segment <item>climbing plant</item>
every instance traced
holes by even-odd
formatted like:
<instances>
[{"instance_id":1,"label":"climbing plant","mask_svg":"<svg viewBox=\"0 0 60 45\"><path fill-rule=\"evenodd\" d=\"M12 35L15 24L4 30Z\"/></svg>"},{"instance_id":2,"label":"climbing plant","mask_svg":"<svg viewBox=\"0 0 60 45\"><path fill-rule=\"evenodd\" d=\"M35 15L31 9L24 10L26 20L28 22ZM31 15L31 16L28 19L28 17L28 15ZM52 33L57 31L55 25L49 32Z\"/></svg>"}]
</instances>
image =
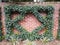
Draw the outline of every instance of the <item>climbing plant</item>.
<instances>
[{"instance_id":1,"label":"climbing plant","mask_svg":"<svg viewBox=\"0 0 60 45\"><path fill-rule=\"evenodd\" d=\"M38 39L36 40L43 38L47 37L45 38L50 39L50 42L53 38L52 32L53 22L53 16L54 8L51 6L24 6L12 5L8 5L10 6L6 6L4 7L5 11L5 15L6 19L5 18L6 26L6 38L7 40L11 38L10 37L13 33L12 28L16 28L20 33L19 35L18 33L18 39L20 39L24 40L28 39L32 41ZM18 24L18 20L19 21L23 20L27 13L31 13L36 17L38 21L42 23L42 25L38 27L31 32L29 32L20 25ZM15 11L19 13L19 17L18 15L15 19L12 19L10 18L13 11L14 13ZM39 31L45 28L46 27L47 28L44 34L38 34ZM42 14L38 12L40 11L41 12L45 12L47 14L45 18L41 15Z\"/></svg>"},{"instance_id":2,"label":"climbing plant","mask_svg":"<svg viewBox=\"0 0 60 45\"><path fill-rule=\"evenodd\" d=\"M58 17L59 21L58 19L59 23L58 30L57 39L60 39L60 9L59 11L59 19Z\"/></svg>"},{"instance_id":3,"label":"climbing plant","mask_svg":"<svg viewBox=\"0 0 60 45\"><path fill-rule=\"evenodd\" d=\"M1 7L0 9L0 40L1 42L3 38L2 35L3 37L2 31L2 27L1 16Z\"/></svg>"}]
</instances>

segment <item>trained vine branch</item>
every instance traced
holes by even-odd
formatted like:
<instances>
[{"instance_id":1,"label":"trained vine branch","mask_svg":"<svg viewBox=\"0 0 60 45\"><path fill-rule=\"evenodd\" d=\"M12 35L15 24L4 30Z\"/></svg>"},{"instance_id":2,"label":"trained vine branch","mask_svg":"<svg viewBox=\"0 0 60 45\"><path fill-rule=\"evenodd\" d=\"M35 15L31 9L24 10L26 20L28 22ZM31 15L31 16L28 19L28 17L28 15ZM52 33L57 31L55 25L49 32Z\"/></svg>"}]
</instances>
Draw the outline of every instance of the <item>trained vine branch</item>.
<instances>
[{"instance_id":1,"label":"trained vine branch","mask_svg":"<svg viewBox=\"0 0 60 45\"><path fill-rule=\"evenodd\" d=\"M13 27L17 29L19 32L20 30L20 35L19 33L18 38L20 38L24 40L27 39L31 40L31 41L42 38L43 36L46 37L51 40L53 39L52 31L53 23L53 16L54 8L51 6L24 6L12 5L8 5L10 6L6 6L5 9L5 13L6 21L5 19L6 25L6 39L10 39L9 38L13 33L12 29ZM25 29L20 25L18 24L18 20L19 21L23 20L27 13L32 13L38 20L38 21L42 23L42 25L38 27L30 33L31 32L26 31L26 29ZM12 21L10 17L12 13L10 12L14 12L15 11L19 12L19 16L18 16L13 20ZM44 28L47 27L47 28L45 32L45 33L40 35L40 34L37 33ZM40 11L41 12L45 12L47 14L45 18L38 12Z\"/></svg>"}]
</instances>

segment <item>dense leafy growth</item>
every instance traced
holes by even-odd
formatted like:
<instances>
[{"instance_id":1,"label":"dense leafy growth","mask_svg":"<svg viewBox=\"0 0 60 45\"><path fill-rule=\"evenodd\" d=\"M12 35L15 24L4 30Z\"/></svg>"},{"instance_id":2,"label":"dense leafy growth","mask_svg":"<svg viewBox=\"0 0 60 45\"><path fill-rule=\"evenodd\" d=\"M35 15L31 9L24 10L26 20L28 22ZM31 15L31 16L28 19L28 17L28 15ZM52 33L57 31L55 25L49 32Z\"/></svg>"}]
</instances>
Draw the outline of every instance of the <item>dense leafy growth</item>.
<instances>
[{"instance_id":1,"label":"dense leafy growth","mask_svg":"<svg viewBox=\"0 0 60 45\"><path fill-rule=\"evenodd\" d=\"M16 28L19 32L20 30L20 35L19 33L18 38L21 38L23 40L28 39L32 41L33 40L44 38L46 37L48 39L52 40L53 38L52 34L53 20L53 16L54 8L51 6L45 6L47 7L43 6L32 6L34 7L28 6L24 6L12 5L8 5L10 6L6 6L5 9L5 13L6 21L5 19L6 25L6 31L7 35L6 33L6 39L10 39L9 38L13 33L12 28ZM18 20L19 21L23 20L27 13L32 13L38 20L38 21L42 23L42 25L38 27L34 30L31 32L29 32L20 25L18 24ZM19 16L18 16L14 19L13 20L10 18L13 11L14 13L16 10L19 14ZM44 34L38 34L39 31L45 28L46 28L47 28ZM40 12L44 12L48 15L44 18L39 12L40 11ZM44 37L43 38L43 36L44 36Z\"/></svg>"},{"instance_id":2,"label":"dense leafy growth","mask_svg":"<svg viewBox=\"0 0 60 45\"><path fill-rule=\"evenodd\" d=\"M59 14L59 21L58 19L59 23L58 30L57 39L59 39L60 41L60 13ZM60 9L59 11L60 12Z\"/></svg>"},{"instance_id":3,"label":"dense leafy growth","mask_svg":"<svg viewBox=\"0 0 60 45\"><path fill-rule=\"evenodd\" d=\"M1 16L1 7L0 9L0 40L1 42L3 38L1 37L3 36L2 31L2 27Z\"/></svg>"}]
</instances>

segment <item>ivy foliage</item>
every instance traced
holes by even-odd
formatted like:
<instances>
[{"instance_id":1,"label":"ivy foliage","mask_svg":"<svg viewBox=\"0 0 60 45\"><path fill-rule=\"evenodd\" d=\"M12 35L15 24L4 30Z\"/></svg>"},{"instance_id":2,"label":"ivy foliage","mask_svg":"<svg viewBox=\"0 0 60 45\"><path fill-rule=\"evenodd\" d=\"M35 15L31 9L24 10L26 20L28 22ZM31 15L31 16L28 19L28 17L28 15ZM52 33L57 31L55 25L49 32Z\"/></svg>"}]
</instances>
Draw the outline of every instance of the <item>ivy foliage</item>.
<instances>
[{"instance_id":1,"label":"ivy foliage","mask_svg":"<svg viewBox=\"0 0 60 45\"><path fill-rule=\"evenodd\" d=\"M0 9L0 41L2 41L3 37L2 31L2 27L1 16L1 7Z\"/></svg>"},{"instance_id":2,"label":"ivy foliage","mask_svg":"<svg viewBox=\"0 0 60 45\"><path fill-rule=\"evenodd\" d=\"M3 36L2 31L2 27L1 23L2 24L0 19L0 41L2 41L2 34Z\"/></svg>"},{"instance_id":3,"label":"ivy foliage","mask_svg":"<svg viewBox=\"0 0 60 45\"><path fill-rule=\"evenodd\" d=\"M9 38L13 33L12 29L13 27L17 29L19 32L20 30L20 35L19 33L18 38L24 40L28 39L32 41L37 39L37 40L42 38L42 36L49 38L51 41L53 38L52 32L53 22L53 16L54 8L51 6L24 6L12 5L8 5L10 6L6 6L5 9L5 14L6 20L5 18L6 26L6 37L7 41ZM42 25L38 27L31 32L29 32L20 25L18 24L18 20L19 21L23 20L27 13L31 13L36 17L38 21L42 23ZM13 20L10 18L12 13L13 12L15 11L19 12L19 16L18 16L14 19ZM44 34L38 34L39 31L45 28L46 26L47 28L47 29ZM48 15L44 18L39 12L40 11L40 12L44 12Z\"/></svg>"},{"instance_id":4,"label":"ivy foliage","mask_svg":"<svg viewBox=\"0 0 60 45\"><path fill-rule=\"evenodd\" d=\"M60 9L59 12L59 19L58 17L59 21L58 19L59 23L58 30L57 39L59 39L60 41Z\"/></svg>"}]
</instances>

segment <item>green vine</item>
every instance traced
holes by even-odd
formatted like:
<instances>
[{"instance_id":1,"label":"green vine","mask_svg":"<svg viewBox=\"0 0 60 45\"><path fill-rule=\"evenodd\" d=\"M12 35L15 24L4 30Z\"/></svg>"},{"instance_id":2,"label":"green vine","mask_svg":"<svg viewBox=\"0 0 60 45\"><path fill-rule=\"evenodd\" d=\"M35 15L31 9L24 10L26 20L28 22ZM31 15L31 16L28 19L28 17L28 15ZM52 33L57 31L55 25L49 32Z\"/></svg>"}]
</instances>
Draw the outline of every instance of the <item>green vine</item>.
<instances>
[{"instance_id":1,"label":"green vine","mask_svg":"<svg viewBox=\"0 0 60 45\"><path fill-rule=\"evenodd\" d=\"M0 9L0 41L2 41L3 37L2 31L2 27L1 16L1 7Z\"/></svg>"},{"instance_id":2,"label":"green vine","mask_svg":"<svg viewBox=\"0 0 60 45\"><path fill-rule=\"evenodd\" d=\"M14 34L13 33L12 29L13 27L17 29L19 31L21 31L19 32L22 33L17 36L23 40L28 39L32 41L37 39L41 39L42 37L43 36L49 38L51 41L53 38L52 34L53 20L53 16L54 8L51 6L24 6L12 5L8 5L10 6L6 6L5 9L5 13L6 21L5 19L6 25L6 31L7 37L6 35L7 38L5 39L9 39L10 35ZM38 21L42 23L42 25L38 27L30 33L31 32L26 31L26 29L25 29L20 25L18 24L18 20L19 21L23 20L27 13L32 13L38 20ZM13 20L12 21L10 17L12 13L10 12L14 12L15 11L19 12L19 16L18 16ZM44 28L47 27L47 31L42 35L43 34L39 35L38 32ZM40 11L41 12L45 12L47 15L45 19L42 15L41 17L41 14L39 12Z\"/></svg>"},{"instance_id":3,"label":"green vine","mask_svg":"<svg viewBox=\"0 0 60 45\"><path fill-rule=\"evenodd\" d=\"M59 39L60 41L60 9L59 12L59 19L58 17L59 21L58 19L59 23L58 30L57 39Z\"/></svg>"}]
</instances>

